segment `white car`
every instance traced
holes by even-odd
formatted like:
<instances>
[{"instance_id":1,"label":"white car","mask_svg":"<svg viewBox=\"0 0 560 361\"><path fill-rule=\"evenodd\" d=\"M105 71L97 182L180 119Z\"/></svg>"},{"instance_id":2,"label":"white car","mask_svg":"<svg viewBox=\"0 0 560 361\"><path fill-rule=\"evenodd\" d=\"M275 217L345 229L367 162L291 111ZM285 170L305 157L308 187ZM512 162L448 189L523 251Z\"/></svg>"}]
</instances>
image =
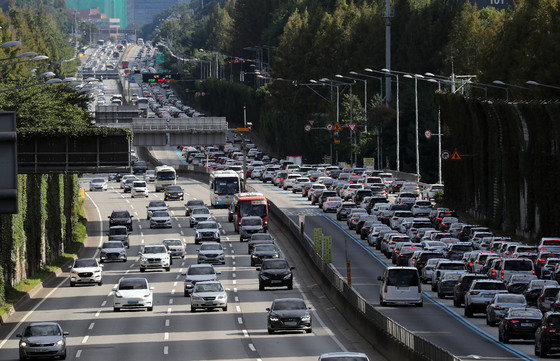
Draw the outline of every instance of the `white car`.
<instances>
[{"instance_id":1,"label":"white car","mask_svg":"<svg viewBox=\"0 0 560 361\"><path fill-rule=\"evenodd\" d=\"M90 186L89 190L92 191L99 191L97 190L106 191L107 189L107 182L102 178L93 178L90 182Z\"/></svg>"},{"instance_id":2,"label":"white car","mask_svg":"<svg viewBox=\"0 0 560 361\"><path fill-rule=\"evenodd\" d=\"M131 192L131 196L132 198L139 197L148 197L148 187L146 181L142 181L140 180L138 181L134 181L132 185Z\"/></svg>"},{"instance_id":3,"label":"white car","mask_svg":"<svg viewBox=\"0 0 560 361\"><path fill-rule=\"evenodd\" d=\"M190 297L191 303L191 312L194 312L198 309L207 309L222 308L223 311L227 311L228 296L222 284L218 281L197 282Z\"/></svg>"},{"instance_id":4,"label":"white car","mask_svg":"<svg viewBox=\"0 0 560 361\"><path fill-rule=\"evenodd\" d=\"M422 307L423 304L422 291L419 274L417 269L413 267L387 267L383 276L379 276L378 279L383 284L379 287L380 293L380 305L385 306L390 303L401 304L412 304L418 307Z\"/></svg>"},{"instance_id":5,"label":"white car","mask_svg":"<svg viewBox=\"0 0 560 361\"><path fill-rule=\"evenodd\" d=\"M136 176L132 174L125 174L127 175L123 175L122 179L121 177L120 188L123 189L124 189L124 186L127 180L130 179L136 179Z\"/></svg>"},{"instance_id":6,"label":"white car","mask_svg":"<svg viewBox=\"0 0 560 361\"><path fill-rule=\"evenodd\" d=\"M95 258L81 258L75 260L73 265L70 271L70 286L73 287L77 284L95 283L100 286L103 284L103 280L102 271L103 265L100 265Z\"/></svg>"},{"instance_id":7,"label":"white car","mask_svg":"<svg viewBox=\"0 0 560 361\"><path fill-rule=\"evenodd\" d=\"M430 199L434 198L437 192L445 190L443 184L434 184L428 186L424 189L423 194L422 193L424 199Z\"/></svg>"},{"instance_id":8,"label":"white car","mask_svg":"<svg viewBox=\"0 0 560 361\"><path fill-rule=\"evenodd\" d=\"M113 288L114 294L114 301L113 308L116 313L122 309L129 309L146 308L148 312L153 310L153 289L155 288L149 286L148 281L144 278L120 278L118 285Z\"/></svg>"},{"instance_id":9,"label":"white car","mask_svg":"<svg viewBox=\"0 0 560 361\"><path fill-rule=\"evenodd\" d=\"M154 182L156 178L155 175L155 170L147 170L144 174L144 180L147 182Z\"/></svg>"},{"instance_id":10,"label":"white car","mask_svg":"<svg viewBox=\"0 0 560 361\"><path fill-rule=\"evenodd\" d=\"M150 245L146 245L140 253L139 251L139 256L140 272L145 272L146 269L162 268L169 273L171 264L171 256L166 246L162 244L154 244Z\"/></svg>"}]
</instances>

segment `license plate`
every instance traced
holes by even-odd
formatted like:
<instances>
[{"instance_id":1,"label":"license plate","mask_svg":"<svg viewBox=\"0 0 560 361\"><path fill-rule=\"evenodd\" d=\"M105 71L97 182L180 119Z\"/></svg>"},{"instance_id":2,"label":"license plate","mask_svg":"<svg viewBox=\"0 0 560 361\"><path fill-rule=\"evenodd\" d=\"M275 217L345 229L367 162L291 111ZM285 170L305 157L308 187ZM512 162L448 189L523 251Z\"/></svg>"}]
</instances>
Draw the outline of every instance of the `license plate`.
<instances>
[{"instance_id":1,"label":"license plate","mask_svg":"<svg viewBox=\"0 0 560 361\"><path fill-rule=\"evenodd\" d=\"M138 301L128 301L128 304L138 304Z\"/></svg>"},{"instance_id":2,"label":"license plate","mask_svg":"<svg viewBox=\"0 0 560 361\"><path fill-rule=\"evenodd\" d=\"M271 284L279 284L282 282L279 280L271 280Z\"/></svg>"},{"instance_id":3,"label":"license plate","mask_svg":"<svg viewBox=\"0 0 560 361\"><path fill-rule=\"evenodd\" d=\"M212 301L207 301L206 300L205 305L210 306L211 306L215 303Z\"/></svg>"},{"instance_id":4,"label":"license plate","mask_svg":"<svg viewBox=\"0 0 560 361\"><path fill-rule=\"evenodd\" d=\"M523 327L531 327L534 325L531 323L521 323L520 325Z\"/></svg>"},{"instance_id":5,"label":"license plate","mask_svg":"<svg viewBox=\"0 0 560 361\"><path fill-rule=\"evenodd\" d=\"M289 327L293 327L297 326L297 322L296 322L290 321L292 322L285 322L285 325Z\"/></svg>"}]
</instances>

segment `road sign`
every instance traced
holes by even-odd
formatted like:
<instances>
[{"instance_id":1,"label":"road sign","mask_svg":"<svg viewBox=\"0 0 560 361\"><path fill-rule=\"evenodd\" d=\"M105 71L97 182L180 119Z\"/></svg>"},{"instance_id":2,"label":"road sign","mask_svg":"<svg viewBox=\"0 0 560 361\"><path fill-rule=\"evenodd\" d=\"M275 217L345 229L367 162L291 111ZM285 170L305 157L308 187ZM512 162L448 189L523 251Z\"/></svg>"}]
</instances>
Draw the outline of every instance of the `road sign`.
<instances>
[{"instance_id":1,"label":"road sign","mask_svg":"<svg viewBox=\"0 0 560 361\"><path fill-rule=\"evenodd\" d=\"M155 62L156 64L160 64L164 62L165 57L164 54L156 54L156 58Z\"/></svg>"},{"instance_id":2,"label":"road sign","mask_svg":"<svg viewBox=\"0 0 560 361\"><path fill-rule=\"evenodd\" d=\"M357 124L353 123L355 124L348 124L349 129L350 127L351 132L354 132L355 129Z\"/></svg>"},{"instance_id":3,"label":"road sign","mask_svg":"<svg viewBox=\"0 0 560 361\"><path fill-rule=\"evenodd\" d=\"M449 160L451 155L450 156L450 152L446 150L445 150L441 152L441 156L440 154L442 160Z\"/></svg>"},{"instance_id":4,"label":"road sign","mask_svg":"<svg viewBox=\"0 0 560 361\"><path fill-rule=\"evenodd\" d=\"M328 131L332 131L333 129L333 125L330 123L326 125L326 128Z\"/></svg>"},{"instance_id":5,"label":"road sign","mask_svg":"<svg viewBox=\"0 0 560 361\"><path fill-rule=\"evenodd\" d=\"M375 164L375 158L363 158L363 166L366 167L371 167L373 168Z\"/></svg>"},{"instance_id":6,"label":"road sign","mask_svg":"<svg viewBox=\"0 0 560 361\"><path fill-rule=\"evenodd\" d=\"M342 129L342 128L340 124L338 123L340 122L336 122L334 126L334 130L337 131L343 130Z\"/></svg>"},{"instance_id":7,"label":"road sign","mask_svg":"<svg viewBox=\"0 0 560 361\"><path fill-rule=\"evenodd\" d=\"M428 139L430 139L432 136L432 134L430 130L426 130L424 133L425 137Z\"/></svg>"},{"instance_id":8,"label":"road sign","mask_svg":"<svg viewBox=\"0 0 560 361\"><path fill-rule=\"evenodd\" d=\"M310 132L312 128L313 127L309 124L308 124L304 126L304 130L307 132Z\"/></svg>"},{"instance_id":9,"label":"road sign","mask_svg":"<svg viewBox=\"0 0 560 361\"><path fill-rule=\"evenodd\" d=\"M323 240L322 229L320 228L314 228L314 249L317 254L322 255L322 244Z\"/></svg>"},{"instance_id":10,"label":"road sign","mask_svg":"<svg viewBox=\"0 0 560 361\"><path fill-rule=\"evenodd\" d=\"M315 121L313 118L312 120L308 120L309 124L312 126L313 126Z\"/></svg>"},{"instance_id":11,"label":"road sign","mask_svg":"<svg viewBox=\"0 0 560 361\"><path fill-rule=\"evenodd\" d=\"M247 132L251 130L248 128L237 128L237 132Z\"/></svg>"},{"instance_id":12,"label":"road sign","mask_svg":"<svg viewBox=\"0 0 560 361\"><path fill-rule=\"evenodd\" d=\"M450 158L452 160L462 160L462 159L457 150L456 148Z\"/></svg>"},{"instance_id":13,"label":"road sign","mask_svg":"<svg viewBox=\"0 0 560 361\"><path fill-rule=\"evenodd\" d=\"M332 263L332 237L330 236L323 236L322 243L322 253L323 263L327 264L328 263Z\"/></svg>"},{"instance_id":14,"label":"road sign","mask_svg":"<svg viewBox=\"0 0 560 361\"><path fill-rule=\"evenodd\" d=\"M338 139L334 139L334 144L340 144L340 140Z\"/></svg>"}]
</instances>

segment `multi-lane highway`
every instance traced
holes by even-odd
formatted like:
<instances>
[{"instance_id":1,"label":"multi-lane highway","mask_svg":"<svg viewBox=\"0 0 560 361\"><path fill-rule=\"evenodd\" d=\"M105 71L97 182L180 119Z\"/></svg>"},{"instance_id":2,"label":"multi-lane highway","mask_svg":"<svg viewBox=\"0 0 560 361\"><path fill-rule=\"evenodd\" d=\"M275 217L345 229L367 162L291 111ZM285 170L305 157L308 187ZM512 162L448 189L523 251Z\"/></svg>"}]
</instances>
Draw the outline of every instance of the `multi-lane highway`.
<instances>
[{"instance_id":1,"label":"multi-lane highway","mask_svg":"<svg viewBox=\"0 0 560 361\"><path fill-rule=\"evenodd\" d=\"M216 268L222 272L219 279L228 290L230 303L227 312L220 311L191 313L189 299L183 295L183 271L191 264L196 262L196 246L194 242L194 230L190 228L184 213L184 201L168 201L173 216L171 229L150 229L146 214L146 206L149 200L162 199L162 193L150 193L148 199L130 198L130 194L124 194L117 183L110 183L107 192L86 192L86 204L89 237L82 256L92 256L97 253L96 247L104 240L108 225L107 218L113 210L124 209L134 215L134 230L130 238L131 243L127 263L104 263L104 285L70 287L65 273L31 302L28 307L37 307L29 311L18 312L10 319L10 323L0 328L0 360L13 360L18 358L18 340L15 336L27 322L44 321L57 321L70 335L68 339L68 359L77 360L258 360L316 360L319 354L330 351L353 350L365 352L374 360L383 360L339 315L316 284L297 253L287 247L288 243L276 224L272 223L271 232L278 240L279 246L292 265L296 265L295 276L296 285L293 290L279 289L258 291L257 271L250 264L246 243L240 243L231 223L227 223L227 209L211 209L222 228L222 242L227 251L226 264ZM268 335L266 323L266 309L274 299L284 297L298 297L307 299L312 308L313 333L307 334L298 332ZM155 287L153 311L133 311L113 312L113 287L122 276L143 276ZM187 244L187 257L181 260L175 259L170 272L154 271L140 274L137 254L143 245L161 241L165 238L182 238ZM183 186L187 198L198 198L208 201L210 193L204 184L182 179L177 183ZM82 186L87 189L89 176L82 179Z\"/></svg>"}]
</instances>

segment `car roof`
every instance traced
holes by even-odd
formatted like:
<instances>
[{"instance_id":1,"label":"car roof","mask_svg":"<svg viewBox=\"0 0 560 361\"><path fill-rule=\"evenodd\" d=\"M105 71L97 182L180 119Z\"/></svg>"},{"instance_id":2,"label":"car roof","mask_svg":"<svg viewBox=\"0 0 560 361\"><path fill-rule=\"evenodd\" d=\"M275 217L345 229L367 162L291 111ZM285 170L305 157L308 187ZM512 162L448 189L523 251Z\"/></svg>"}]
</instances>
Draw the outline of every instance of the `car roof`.
<instances>
[{"instance_id":1,"label":"car roof","mask_svg":"<svg viewBox=\"0 0 560 361\"><path fill-rule=\"evenodd\" d=\"M34 322L29 324L28 326L36 326L51 325L55 325L60 327L60 326L58 323L54 322L43 321L45 322Z\"/></svg>"},{"instance_id":2,"label":"car roof","mask_svg":"<svg viewBox=\"0 0 560 361\"><path fill-rule=\"evenodd\" d=\"M204 264L204 263L202 264L193 264L189 265L188 269L189 268L214 268L213 265L209 264Z\"/></svg>"},{"instance_id":3,"label":"car roof","mask_svg":"<svg viewBox=\"0 0 560 361\"><path fill-rule=\"evenodd\" d=\"M367 357L364 353L350 352L332 352L330 353L325 353L321 355L320 354L320 359L330 357L358 357L367 358Z\"/></svg>"}]
</instances>

